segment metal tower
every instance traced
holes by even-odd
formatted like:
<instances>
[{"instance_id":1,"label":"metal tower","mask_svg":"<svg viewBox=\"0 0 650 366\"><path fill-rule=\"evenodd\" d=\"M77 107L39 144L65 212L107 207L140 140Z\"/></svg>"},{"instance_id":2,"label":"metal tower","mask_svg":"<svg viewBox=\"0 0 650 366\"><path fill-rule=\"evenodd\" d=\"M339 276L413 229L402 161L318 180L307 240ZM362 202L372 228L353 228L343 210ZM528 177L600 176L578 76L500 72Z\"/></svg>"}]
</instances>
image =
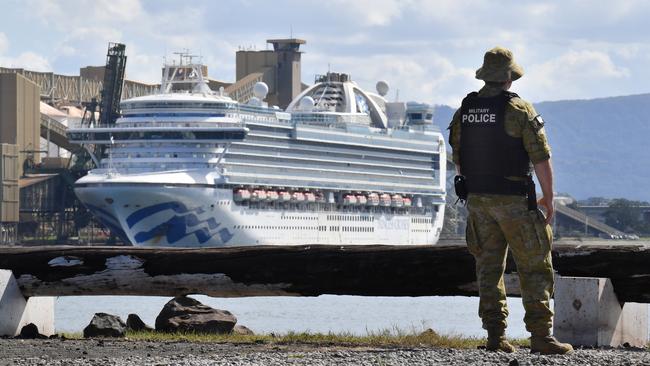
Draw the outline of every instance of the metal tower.
<instances>
[{"instance_id":1,"label":"metal tower","mask_svg":"<svg viewBox=\"0 0 650 366\"><path fill-rule=\"evenodd\" d=\"M100 124L105 125L113 125L119 115L119 105L121 97L125 73L126 60L125 49L125 45L118 43L109 43L103 84L103 88L101 93L100 114Z\"/></svg>"}]
</instances>

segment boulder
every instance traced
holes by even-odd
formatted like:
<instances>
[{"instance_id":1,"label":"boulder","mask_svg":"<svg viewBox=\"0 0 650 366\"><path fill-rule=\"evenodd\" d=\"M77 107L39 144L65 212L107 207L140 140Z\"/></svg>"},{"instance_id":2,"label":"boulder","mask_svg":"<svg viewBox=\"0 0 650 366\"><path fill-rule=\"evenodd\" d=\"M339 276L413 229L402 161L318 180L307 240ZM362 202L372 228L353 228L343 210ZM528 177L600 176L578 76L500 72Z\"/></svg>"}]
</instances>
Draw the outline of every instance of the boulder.
<instances>
[{"instance_id":1,"label":"boulder","mask_svg":"<svg viewBox=\"0 0 650 366\"><path fill-rule=\"evenodd\" d=\"M137 314L129 314L127 318L126 325L128 330L129 329L135 331L151 331L154 329L153 328L145 324Z\"/></svg>"},{"instance_id":2,"label":"boulder","mask_svg":"<svg viewBox=\"0 0 650 366\"><path fill-rule=\"evenodd\" d=\"M83 333L85 338L98 337L121 337L125 336L126 328L126 324L117 316L104 313L96 313L88 326L84 328Z\"/></svg>"},{"instance_id":3,"label":"boulder","mask_svg":"<svg viewBox=\"0 0 650 366\"><path fill-rule=\"evenodd\" d=\"M233 329L232 333L238 335L255 335L255 334L252 330L245 326L241 325L236 325Z\"/></svg>"},{"instance_id":4,"label":"boulder","mask_svg":"<svg viewBox=\"0 0 650 366\"><path fill-rule=\"evenodd\" d=\"M30 323L22 327L20 333L16 338L25 339L47 339L48 337L40 333L37 326L32 323Z\"/></svg>"},{"instance_id":5,"label":"boulder","mask_svg":"<svg viewBox=\"0 0 650 366\"><path fill-rule=\"evenodd\" d=\"M228 311L215 309L205 305L192 298L181 296L170 300L164 307L156 319L155 328L158 331L173 332L190 332L207 333L226 334L232 331L237 321L236 317Z\"/></svg>"}]
</instances>

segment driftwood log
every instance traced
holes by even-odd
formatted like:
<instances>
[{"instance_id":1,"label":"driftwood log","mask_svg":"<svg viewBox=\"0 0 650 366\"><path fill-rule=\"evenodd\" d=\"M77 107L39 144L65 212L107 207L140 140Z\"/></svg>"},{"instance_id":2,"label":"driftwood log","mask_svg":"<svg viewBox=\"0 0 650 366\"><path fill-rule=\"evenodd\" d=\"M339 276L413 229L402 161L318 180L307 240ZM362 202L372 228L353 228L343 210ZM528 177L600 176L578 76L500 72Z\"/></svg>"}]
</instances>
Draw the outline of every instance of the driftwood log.
<instances>
[{"instance_id":1,"label":"driftwood log","mask_svg":"<svg viewBox=\"0 0 650 366\"><path fill-rule=\"evenodd\" d=\"M25 296L108 295L145 295L172 296L184 294L203 294L218 297L259 296L316 296L324 294L377 296L477 296L473 259L464 246L311 246L302 246L276 246L233 248L187 249L118 247L22 247L0 248L0 269L11 270ZM555 270L562 276L606 277L611 279L620 302L650 302L650 248L642 245L616 245L612 246L592 245L555 245L553 252ZM509 258L507 271L507 286L511 295L517 295L516 267Z\"/></svg>"}]
</instances>

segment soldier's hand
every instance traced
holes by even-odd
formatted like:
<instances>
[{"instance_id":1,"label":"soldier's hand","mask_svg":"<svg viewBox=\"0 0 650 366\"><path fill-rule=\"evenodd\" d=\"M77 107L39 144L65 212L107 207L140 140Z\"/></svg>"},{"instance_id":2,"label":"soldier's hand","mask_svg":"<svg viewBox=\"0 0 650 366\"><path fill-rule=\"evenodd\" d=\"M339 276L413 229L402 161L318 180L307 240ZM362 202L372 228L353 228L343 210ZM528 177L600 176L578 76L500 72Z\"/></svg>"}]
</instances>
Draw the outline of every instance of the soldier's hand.
<instances>
[{"instance_id":1,"label":"soldier's hand","mask_svg":"<svg viewBox=\"0 0 650 366\"><path fill-rule=\"evenodd\" d=\"M546 217L545 222L546 224L550 224L554 214L553 199L553 198L542 197L542 198L538 200L538 205L543 206L545 209L545 215Z\"/></svg>"}]
</instances>

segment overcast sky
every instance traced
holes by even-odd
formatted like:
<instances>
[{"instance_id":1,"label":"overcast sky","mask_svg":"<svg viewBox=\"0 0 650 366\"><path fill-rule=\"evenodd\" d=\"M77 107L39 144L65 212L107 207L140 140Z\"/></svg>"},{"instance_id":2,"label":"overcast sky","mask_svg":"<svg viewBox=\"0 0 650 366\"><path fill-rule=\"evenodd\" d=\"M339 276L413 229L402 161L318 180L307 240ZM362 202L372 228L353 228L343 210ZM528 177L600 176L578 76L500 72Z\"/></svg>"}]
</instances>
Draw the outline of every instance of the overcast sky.
<instances>
[{"instance_id":1,"label":"overcast sky","mask_svg":"<svg viewBox=\"0 0 650 366\"><path fill-rule=\"evenodd\" d=\"M127 47L127 78L158 83L163 55L186 48L203 55L212 78L233 82L235 75L235 51L241 46L265 50L265 39L292 36L305 39L302 69L303 82L312 83L315 74L326 72L329 64L332 71L347 72L363 87L373 90L376 80L386 79L391 86L391 99L398 88L401 99L457 106L464 94L482 85L474 77L475 70L481 65L484 52L497 44L510 48L527 73L512 89L533 102L564 99L580 99L650 92L650 82L650 1L633 0L609 1L567 0L562 1L362 0L290 1L235 0L213 1L78 0L58 1L34 0L10 0L2 2L0 16L0 65L77 75L80 66L103 65L108 41L124 42Z\"/></svg>"}]
</instances>

